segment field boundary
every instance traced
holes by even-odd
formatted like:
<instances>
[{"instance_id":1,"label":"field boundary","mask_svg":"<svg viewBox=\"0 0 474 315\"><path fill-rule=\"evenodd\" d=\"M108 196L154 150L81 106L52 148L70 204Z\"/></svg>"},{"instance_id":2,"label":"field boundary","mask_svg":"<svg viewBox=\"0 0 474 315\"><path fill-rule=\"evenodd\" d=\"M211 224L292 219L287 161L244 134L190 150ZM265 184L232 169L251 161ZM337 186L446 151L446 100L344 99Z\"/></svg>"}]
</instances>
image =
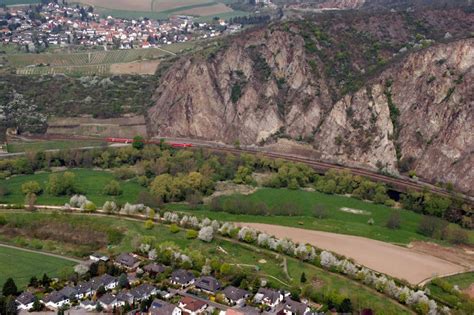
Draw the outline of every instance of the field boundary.
<instances>
[{"instance_id":1,"label":"field boundary","mask_svg":"<svg viewBox=\"0 0 474 315\"><path fill-rule=\"evenodd\" d=\"M0 243L0 247L12 249L19 250L26 252L44 255L47 256L66 260L77 263L81 263L84 261L78 259L67 256L65 256L48 252L44 251L34 250L16 246L3 243Z\"/></svg>"}]
</instances>

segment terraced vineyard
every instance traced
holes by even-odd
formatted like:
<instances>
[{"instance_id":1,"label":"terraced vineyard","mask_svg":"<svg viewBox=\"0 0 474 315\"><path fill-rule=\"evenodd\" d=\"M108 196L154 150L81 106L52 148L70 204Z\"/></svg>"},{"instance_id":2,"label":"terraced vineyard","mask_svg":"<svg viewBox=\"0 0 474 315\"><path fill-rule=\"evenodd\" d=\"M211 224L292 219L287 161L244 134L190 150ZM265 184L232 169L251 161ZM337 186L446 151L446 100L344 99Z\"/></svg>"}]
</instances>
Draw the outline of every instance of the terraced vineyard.
<instances>
[{"instance_id":1,"label":"terraced vineyard","mask_svg":"<svg viewBox=\"0 0 474 315\"><path fill-rule=\"evenodd\" d=\"M22 75L33 75L56 74L60 73L90 75L92 74L103 75L110 73L110 65L115 64L126 63L144 60L154 60L168 56L193 47L196 43L176 43L165 47L165 49L156 48L144 49L116 50L87 52L81 53L67 53L51 54L47 53L41 54L12 54L7 57L8 63L12 68L16 69L16 73Z\"/></svg>"}]
</instances>

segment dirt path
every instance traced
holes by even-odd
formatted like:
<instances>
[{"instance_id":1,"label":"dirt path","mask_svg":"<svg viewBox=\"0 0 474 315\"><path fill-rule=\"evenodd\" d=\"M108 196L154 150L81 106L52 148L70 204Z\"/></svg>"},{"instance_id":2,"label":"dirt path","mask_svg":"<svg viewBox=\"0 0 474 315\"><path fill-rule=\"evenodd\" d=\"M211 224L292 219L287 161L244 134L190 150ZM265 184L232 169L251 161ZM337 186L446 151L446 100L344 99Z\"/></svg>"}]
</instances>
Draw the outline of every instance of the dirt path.
<instances>
[{"instance_id":1,"label":"dirt path","mask_svg":"<svg viewBox=\"0 0 474 315\"><path fill-rule=\"evenodd\" d=\"M81 260L65 256L54 254L42 251L33 250L15 246L4 244L0 243L0 247L15 249L15 250L19 250L27 252L39 254L52 257L58 258L70 261L77 263L81 263L82 262Z\"/></svg>"},{"instance_id":2,"label":"dirt path","mask_svg":"<svg viewBox=\"0 0 474 315\"><path fill-rule=\"evenodd\" d=\"M278 238L283 238L287 237L296 242L302 242L311 244L319 248L329 250L353 259L358 263L372 269L400 279L404 279L415 285L435 276L439 276L466 271L465 267L428 254L423 254L410 249L379 241L361 237L294 228L274 225L254 223L241 223L240 225L248 226L275 236Z\"/></svg>"}]
</instances>

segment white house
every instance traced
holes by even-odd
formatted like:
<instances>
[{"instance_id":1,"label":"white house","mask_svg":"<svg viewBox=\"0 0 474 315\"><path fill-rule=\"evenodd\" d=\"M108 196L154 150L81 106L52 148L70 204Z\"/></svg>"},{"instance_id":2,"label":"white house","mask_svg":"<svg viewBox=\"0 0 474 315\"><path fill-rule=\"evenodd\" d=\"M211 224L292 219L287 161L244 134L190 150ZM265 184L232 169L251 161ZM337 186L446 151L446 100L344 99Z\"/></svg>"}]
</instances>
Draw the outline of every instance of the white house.
<instances>
[{"instance_id":1,"label":"white house","mask_svg":"<svg viewBox=\"0 0 474 315\"><path fill-rule=\"evenodd\" d=\"M271 307L272 308L276 307L279 303L283 301L283 295L278 291L266 288L260 288L254 298L254 301L258 303L267 305Z\"/></svg>"},{"instance_id":2,"label":"white house","mask_svg":"<svg viewBox=\"0 0 474 315\"><path fill-rule=\"evenodd\" d=\"M53 309L58 309L64 306L65 305L70 303L70 299L60 292L58 291L53 291L42 300L42 303L47 307Z\"/></svg>"},{"instance_id":3,"label":"white house","mask_svg":"<svg viewBox=\"0 0 474 315\"><path fill-rule=\"evenodd\" d=\"M17 303L19 311L20 310L28 310L32 309L34 301L35 301L35 296L31 293L26 291L16 298L15 302Z\"/></svg>"}]
</instances>

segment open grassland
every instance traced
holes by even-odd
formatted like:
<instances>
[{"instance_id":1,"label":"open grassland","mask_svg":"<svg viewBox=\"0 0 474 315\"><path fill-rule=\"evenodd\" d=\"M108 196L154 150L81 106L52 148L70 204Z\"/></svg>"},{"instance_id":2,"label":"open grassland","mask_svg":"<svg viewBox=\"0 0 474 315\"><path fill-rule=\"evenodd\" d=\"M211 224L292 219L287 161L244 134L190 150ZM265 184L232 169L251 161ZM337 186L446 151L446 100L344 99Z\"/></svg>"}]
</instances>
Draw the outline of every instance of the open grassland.
<instances>
[{"instance_id":1,"label":"open grassland","mask_svg":"<svg viewBox=\"0 0 474 315\"><path fill-rule=\"evenodd\" d=\"M290 204L300 208L305 215L299 216L278 216L242 215L210 211L210 207L206 205L192 209L188 206L183 204L173 204L167 205L170 209L191 212L196 215L226 221L264 223L273 224L345 234L360 236L392 243L407 244L414 240L432 240L417 233L417 227L423 216L412 211L398 210L388 207L363 201L349 197L297 190L263 188L250 195L237 195L226 197L221 197L225 200L236 197L242 200L248 200L258 203L264 203L270 208L277 205ZM399 229L390 229L385 226L388 219L394 211L399 211L401 224ZM317 205L321 206L326 209L327 218L318 219L313 216L314 210ZM364 210L365 214L358 214L342 211L341 208ZM474 244L474 231L469 231L470 240ZM368 224L368 220L372 218L375 221L373 225Z\"/></svg>"},{"instance_id":2,"label":"open grassland","mask_svg":"<svg viewBox=\"0 0 474 315\"><path fill-rule=\"evenodd\" d=\"M57 276L61 269L73 266L75 263L67 260L38 253L27 252L19 249L8 248L0 246L0 284L3 284L9 277L13 278L15 282L20 289L27 285L31 277L35 276L39 278L46 272L49 276Z\"/></svg>"},{"instance_id":3,"label":"open grassland","mask_svg":"<svg viewBox=\"0 0 474 315\"><path fill-rule=\"evenodd\" d=\"M140 191L146 190L142 186L132 181L119 181L123 190L123 194L118 196L108 196L102 193L103 187L111 181L115 179L112 173L103 171L97 171L85 169L72 169L71 172L75 174L75 181L79 190L98 206L102 206L105 201L110 200L114 200L122 205L127 202L134 203ZM32 175L16 176L6 180L0 180L0 186L5 186L9 190L9 194L0 198L0 203L20 204L24 202L24 195L21 191L22 184L28 181L37 181L45 190L50 173L40 173ZM57 205L63 205L69 201L70 196L52 196L45 192L38 196L38 204Z\"/></svg>"},{"instance_id":4,"label":"open grassland","mask_svg":"<svg viewBox=\"0 0 474 315\"><path fill-rule=\"evenodd\" d=\"M451 276L447 277L444 277L443 280L453 285L457 285L461 290L467 289L471 284L474 284L474 272L467 272L469 273L465 273Z\"/></svg>"},{"instance_id":5,"label":"open grassland","mask_svg":"<svg viewBox=\"0 0 474 315\"><path fill-rule=\"evenodd\" d=\"M142 222L110 217L89 216L81 214L76 215L14 212L5 211L1 213L6 217L7 222L12 221L16 225L39 221L50 222L67 222L75 226L81 226L100 230L104 227L113 227L123 232L123 238L116 244L105 249L111 254L134 250L143 237L152 238L158 244L162 242L172 242L180 247L184 251L196 251L207 257L211 257L230 264L235 268L242 269L266 279L271 283L282 288L288 288L288 286L300 286L299 279L303 270L310 282L318 283L319 289L329 292L333 290L346 294L353 302L356 309L365 308L373 308L377 314L406 314L410 313L400 305L353 281L301 262L292 258L287 258L288 275L283 271L283 256L247 245L233 242L223 239L218 239L209 244L195 239L187 239L183 229L177 233L172 233L167 226L157 224L150 230L145 229ZM56 250L61 250L61 242L58 241ZM80 229L75 231L80 234ZM96 241L104 241L100 239Z\"/></svg>"},{"instance_id":6,"label":"open grassland","mask_svg":"<svg viewBox=\"0 0 474 315\"><path fill-rule=\"evenodd\" d=\"M447 277L436 279L427 284L432 296L443 302L453 308L457 308L461 304L466 311L465 314L472 314L474 311L474 297L471 292L467 289L474 284L474 272L468 272Z\"/></svg>"},{"instance_id":7,"label":"open grassland","mask_svg":"<svg viewBox=\"0 0 474 315\"><path fill-rule=\"evenodd\" d=\"M35 152L47 150L53 150L57 149L60 150L64 150L85 147L102 146L107 144L106 142L99 140L50 140L48 141L40 141L18 142L12 142L8 144L8 152L12 153L25 152Z\"/></svg>"}]
</instances>

